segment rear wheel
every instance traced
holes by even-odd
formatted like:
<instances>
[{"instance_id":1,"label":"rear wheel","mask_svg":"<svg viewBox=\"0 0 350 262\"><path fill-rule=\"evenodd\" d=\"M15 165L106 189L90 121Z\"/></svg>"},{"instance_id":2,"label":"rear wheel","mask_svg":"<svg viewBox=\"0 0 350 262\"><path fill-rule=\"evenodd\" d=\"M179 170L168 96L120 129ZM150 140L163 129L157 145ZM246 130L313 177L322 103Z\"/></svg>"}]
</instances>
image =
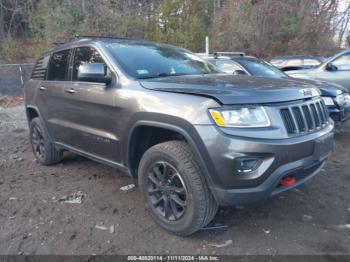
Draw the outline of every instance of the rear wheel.
<instances>
[{"instance_id":1,"label":"rear wheel","mask_svg":"<svg viewBox=\"0 0 350 262\"><path fill-rule=\"evenodd\" d=\"M216 213L218 207L201 173L198 165L188 144L184 142L176 141L170 141L153 146L145 152L141 160L139 170L139 184L142 191L148 208L152 216L158 224L170 232L181 235L189 235L193 233L206 225L212 220Z\"/></svg>"},{"instance_id":2,"label":"rear wheel","mask_svg":"<svg viewBox=\"0 0 350 262\"><path fill-rule=\"evenodd\" d=\"M33 151L36 158L39 163L45 165L49 165L57 163L61 161L63 157L63 151L58 149L51 143L39 117L31 119L30 126L30 139Z\"/></svg>"}]
</instances>

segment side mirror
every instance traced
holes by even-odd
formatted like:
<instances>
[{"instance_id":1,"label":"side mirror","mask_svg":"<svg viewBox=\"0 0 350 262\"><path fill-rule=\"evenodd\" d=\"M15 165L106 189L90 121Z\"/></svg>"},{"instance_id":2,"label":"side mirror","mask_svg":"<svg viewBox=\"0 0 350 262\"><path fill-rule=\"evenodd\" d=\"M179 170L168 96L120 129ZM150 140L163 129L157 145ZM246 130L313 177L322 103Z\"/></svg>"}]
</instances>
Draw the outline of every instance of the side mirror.
<instances>
[{"instance_id":1,"label":"side mirror","mask_svg":"<svg viewBox=\"0 0 350 262\"><path fill-rule=\"evenodd\" d=\"M90 63L92 64L88 64L80 65L78 69L78 80L81 81L91 82L104 83L109 84L112 80L110 76L105 76L105 69L103 64L101 63Z\"/></svg>"},{"instance_id":2,"label":"side mirror","mask_svg":"<svg viewBox=\"0 0 350 262\"><path fill-rule=\"evenodd\" d=\"M246 75L246 72L242 70L235 70L233 73L233 75Z\"/></svg>"},{"instance_id":3,"label":"side mirror","mask_svg":"<svg viewBox=\"0 0 350 262\"><path fill-rule=\"evenodd\" d=\"M338 68L334 65L331 63L327 63L325 69L327 71L333 72L338 70Z\"/></svg>"}]
</instances>

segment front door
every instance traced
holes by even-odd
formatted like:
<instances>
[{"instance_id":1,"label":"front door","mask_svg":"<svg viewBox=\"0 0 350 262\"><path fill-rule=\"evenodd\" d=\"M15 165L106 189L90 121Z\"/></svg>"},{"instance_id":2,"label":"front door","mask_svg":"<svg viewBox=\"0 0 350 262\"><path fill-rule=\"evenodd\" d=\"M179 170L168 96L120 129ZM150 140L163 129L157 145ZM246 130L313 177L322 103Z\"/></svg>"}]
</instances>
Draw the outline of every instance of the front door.
<instances>
[{"instance_id":1,"label":"front door","mask_svg":"<svg viewBox=\"0 0 350 262\"><path fill-rule=\"evenodd\" d=\"M115 79L97 50L91 47L85 47L78 47L75 51L72 65L71 76L72 81L65 87L64 94L64 112L66 132L65 133L65 144L73 147L81 151L92 155L116 162L120 161L119 144L119 137L116 136L116 128L118 124L116 118L116 112L118 108L115 105L114 97L117 90L114 86L114 79L109 86L103 83L91 82L83 82L78 79L78 70L79 66L88 63L105 63L105 73L110 75Z\"/></svg>"},{"instance_id":2,"label":"front door","mask_svg":"<svg viewBox=\"0 0 350 262\"><path fill-rule=\"evenodd\" d=\"M332 65L336 66L336 70L332 71L328 71L324 68L320 69L323 70L318 74L317 78L320 80L331 82L341 85L346 88L350 91L350 52L342 55L336 58L332 61L331 60Z\"/></svg>"}]
</instances>

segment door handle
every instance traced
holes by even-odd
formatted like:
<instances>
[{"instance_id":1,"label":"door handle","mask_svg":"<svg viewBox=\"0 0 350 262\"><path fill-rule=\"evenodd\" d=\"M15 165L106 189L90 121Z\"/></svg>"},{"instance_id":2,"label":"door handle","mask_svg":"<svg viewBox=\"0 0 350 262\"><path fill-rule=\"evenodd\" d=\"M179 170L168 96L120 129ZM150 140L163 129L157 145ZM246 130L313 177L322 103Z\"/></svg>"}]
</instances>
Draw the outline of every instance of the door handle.
<instances>
[{"instance_id":1,"label":"door handle","mask_svg":"<svg viewBox=\"0 0 350 262\"><path fill-rule=\"evenodd\" d=\"M77 92L72 88L64 90L68 93L73 94Z\"/></svg>"},{"instance_id":2,"label":"door handle","mask_svg":"<svg viewBox=\"0 0 350 262\"><path fill-rule=\"evenodd\" d=\"M46 89L46 87L40 86L39 89L41 91L45 91Z\"/></svg>"}]
</instances>

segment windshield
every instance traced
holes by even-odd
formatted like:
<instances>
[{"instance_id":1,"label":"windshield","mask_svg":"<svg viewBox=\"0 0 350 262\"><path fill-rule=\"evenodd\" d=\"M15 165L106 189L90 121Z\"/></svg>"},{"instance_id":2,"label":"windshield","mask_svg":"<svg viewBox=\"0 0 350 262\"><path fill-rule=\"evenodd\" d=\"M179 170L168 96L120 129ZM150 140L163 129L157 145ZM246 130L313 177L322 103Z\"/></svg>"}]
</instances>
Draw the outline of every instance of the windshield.
<instances>
[{"instance_id":1,"label":"windshield","mask_svg":"<svg viewBox=\"0 0 350 262\"><path fill-rule=\"evenodd\" d=\"M243 59L239 61L239 63L243 65L245 69L251 73L252 75L260 77L278 78L280 79L289 77L277 68L263 61L255 60L255 61Z\"/></svg>"},{"instance_id":2,"label":"windshield","mask_svg":"<svg viewBox=\"0 0 350 262\"><path fill-rule=\"evenodd\" d=\"M214 66L193 54L185 49L164 45L159 45L152 43L126 42L128 43L107 43L106 46L113 57L116 61L129 76L137 79L141 79L161 77L183 75L194 75L203 74L218 73Z\"/></svg>"}]
</instances>

